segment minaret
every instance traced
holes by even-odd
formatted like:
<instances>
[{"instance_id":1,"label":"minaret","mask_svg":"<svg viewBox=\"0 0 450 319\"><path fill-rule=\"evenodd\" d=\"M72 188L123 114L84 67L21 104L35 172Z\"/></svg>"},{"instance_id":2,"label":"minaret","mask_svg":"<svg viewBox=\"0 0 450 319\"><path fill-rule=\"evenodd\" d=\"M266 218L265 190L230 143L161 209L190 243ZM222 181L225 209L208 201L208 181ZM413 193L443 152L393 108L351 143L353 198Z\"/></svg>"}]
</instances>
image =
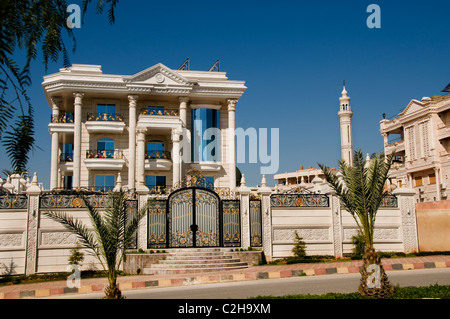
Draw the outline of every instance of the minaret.
<instances>
[{"instance_id":1,"label":"minaret","mask_svg":"<svg viewBox=\"0 0 450 319\"><path fill-rule=\"evenodd\" d=\"M340 103L340 110L338 114L340 118L340 123L341 145L341 157L349 166L353 166L353 152L352 133L352 129L351 120L353 113L350 107L350 97L347 96L347 92L345 86L345 81L344 81L342 94L339 99Z\"/></svg>"}]
</instances>

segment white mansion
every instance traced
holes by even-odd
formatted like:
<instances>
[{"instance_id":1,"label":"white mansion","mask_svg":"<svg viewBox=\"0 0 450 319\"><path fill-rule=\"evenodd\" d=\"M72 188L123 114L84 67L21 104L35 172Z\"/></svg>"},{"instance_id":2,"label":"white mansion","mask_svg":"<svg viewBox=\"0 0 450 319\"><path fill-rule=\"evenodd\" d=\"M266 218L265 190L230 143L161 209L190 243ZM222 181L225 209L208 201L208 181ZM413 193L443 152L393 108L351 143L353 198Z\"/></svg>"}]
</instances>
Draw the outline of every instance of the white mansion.
<instances>
[{"instance_id":1,"label":"white mansion","mask_svg":"<svg viewBox=\"0 0 450 319\"><path fill-rule=\"evenodd\" d=\"M246 89L245 82L228 80L224 72L207 71L173 70L160 63L133 75L121 75L103 74L101 66L75 64L70 67L61 69L58 73L45 76L42 84L48 103L52 110L51 122L48 126L52 141L50 189L93 188L100 190L111 190L117 183L123 187L143 192L163 189L177 184L183 177L185 171L194 168L201 172L216 187L226 187L234 189L236 185L235 162L235 117L236 103ZM209 129L219 130L220 135L207 134Z\"/></svg>"},{"instance_id":2,"label":"white mansion","mask_svg":"<svg viewBox=\"0 0 450 319\"><path fill-rule=\"evenodd\" d=\"M436 95L431 97L424 97L419 101L414 99L410 101L406 108L394 117L389 119L384 118L380 122L380 131L384 141L384 151L386 155L395 151L396 156L390 172L390 182L398 187L409 187L416 191L415 202L439 201L448 199L450 183L450 95ZM450 85L442 91L449 92Z\"/></svg>"}]
</instances>

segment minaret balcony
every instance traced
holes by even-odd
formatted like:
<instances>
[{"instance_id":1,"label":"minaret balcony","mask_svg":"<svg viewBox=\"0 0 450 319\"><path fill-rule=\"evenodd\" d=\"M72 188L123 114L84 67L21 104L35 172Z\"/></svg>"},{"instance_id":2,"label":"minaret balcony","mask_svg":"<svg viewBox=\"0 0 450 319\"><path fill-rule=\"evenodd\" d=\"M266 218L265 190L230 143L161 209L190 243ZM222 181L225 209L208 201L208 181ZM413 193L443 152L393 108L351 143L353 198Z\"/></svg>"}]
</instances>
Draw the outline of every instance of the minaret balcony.
<instances>
[{"instance_id":1,"label":"minaret balcony","mask_svg":"<svg viewBox=\"0 0 450 319\"><path fill-rule=\"evenodd\" d=\"M123 119L124 118L123 114L117 113L88 113L87 120L85 124L86 128L89 133L123 133L125 126Z\"/></svg>"},{"instance_id":2,"label":"minaret balcony","mask_svg":"<svg viewBox=\"0 0 450 319\"><path fill-rule=\"evenodd\" d=\"M122 170L125 163L125 161L122 150L86 150L86 158L84 162L87 168L91 170Z\"/></svg>"}]
</instances>

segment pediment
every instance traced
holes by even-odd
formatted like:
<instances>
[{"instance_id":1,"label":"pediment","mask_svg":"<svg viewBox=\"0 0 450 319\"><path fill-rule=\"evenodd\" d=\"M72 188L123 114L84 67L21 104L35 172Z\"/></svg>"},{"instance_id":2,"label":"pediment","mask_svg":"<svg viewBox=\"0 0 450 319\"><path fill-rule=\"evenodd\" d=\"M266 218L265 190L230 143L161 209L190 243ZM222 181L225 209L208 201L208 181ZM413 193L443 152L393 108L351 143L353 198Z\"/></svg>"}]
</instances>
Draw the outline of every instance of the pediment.
<instances>
[{"instance_id":1,"label":"pediment","mask_svg":"<svg viewBox=\"0 0 450 319\"><path fill-rule=\"evenodd\" d=\"M191 86L193 82L191 82L184 77L180 75L173 70L160 63L157 64L138 73L134 75L125 77L123 78L125 83L148 84L159 85L166 86L166 85Z\"/></svg>"},{"instance_id":2,"label":"pediment","mask_svg":"<svg viewBox=\"0 0 450 319\"><path fill-rule=\"evenodd\" d=\"M408 115L416 112L419 111L423 110L425 106L424 105L422 102L415 100L411 100L411 101L407 106L399 115L402 116Z\"/></svg>"}]
</instances>

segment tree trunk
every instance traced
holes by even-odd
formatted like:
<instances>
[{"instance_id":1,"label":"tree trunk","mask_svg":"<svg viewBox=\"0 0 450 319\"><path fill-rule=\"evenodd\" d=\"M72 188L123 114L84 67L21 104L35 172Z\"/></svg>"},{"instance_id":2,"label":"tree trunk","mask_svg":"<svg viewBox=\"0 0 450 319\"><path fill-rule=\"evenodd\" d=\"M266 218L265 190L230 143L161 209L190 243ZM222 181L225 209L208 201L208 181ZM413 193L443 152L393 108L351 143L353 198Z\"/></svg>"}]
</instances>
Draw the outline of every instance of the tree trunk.
<instances>
[{"instance_id":1,"label":"tree trunk","mask_svg":"<svg viewBox=\"0 0 450 319\"><path fill-rule=\"evenodd\" d=\"M122 296L121 292L116 282L116 278L115 274L109 274L108 277L109 284L108 285L105 289L105 295L104 299L124 299L124 296Z\"/></svg>"},{"instance_id":2,"label":"tree trunk","mask_svg":"<svg viewBox=\"0 0 450 319\"><path fill-rule=\"evenodd\" d=\"M393 293L394 289L391 285L381 263L381 260L374 248L367 248L363 257L363 264L360 271L361 275L360 285L358 289L359 293L363 296L383 298Z\"/></svg>"}]
</instances>

